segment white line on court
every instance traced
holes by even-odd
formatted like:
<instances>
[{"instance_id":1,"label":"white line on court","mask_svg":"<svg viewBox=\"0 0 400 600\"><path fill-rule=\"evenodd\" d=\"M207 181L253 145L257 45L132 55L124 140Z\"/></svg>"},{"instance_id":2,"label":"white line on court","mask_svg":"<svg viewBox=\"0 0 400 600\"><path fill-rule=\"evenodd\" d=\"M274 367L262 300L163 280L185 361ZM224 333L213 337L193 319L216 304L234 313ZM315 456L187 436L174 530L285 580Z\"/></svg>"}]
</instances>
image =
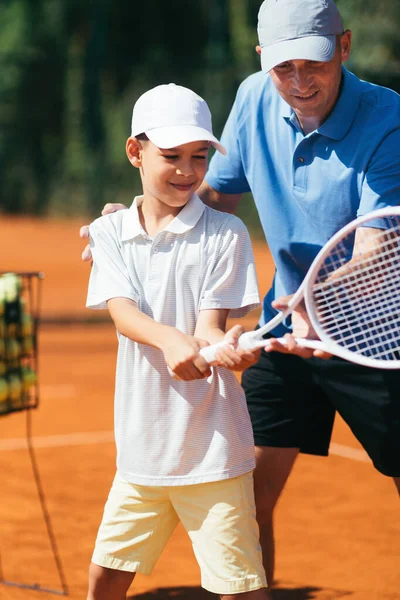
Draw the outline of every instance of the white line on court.
<instances>
[{"instance_id":1,"label":"white line on court","mask_svg":"<svg viewBox=\"0 0 400 600\"><path fill-rule=\"evenodd\" d=\"M48 448L72 446L83 445L91 445L114 442L114 436L112 431L101 431L99 432L90 432L67 434L62 434L49 436L33 437L32 441L34 448ZM28 448L26 438L11 438L7 440L0 440L0 451L19 450Z\"/></svg>"},{"instance_id":2,"label":"white line on court","mask_svg":"<svg viewBox=\"0 0 400 600\"><path fill-rule=\"evenodd\" d=\"M56 385L40 385L40 396L43 398L57 399L70 398L74 397L77 393L77 389L75 385L69 384L58 384Z\"/></svg>"},{"instance_id":3,"label":"white line on court","mask_svg":"<svg viewBox=\"0 0 400 600\"><path fill-rule=\"evenodd\" d=\"M72 446L85 445L93 445L105 443L114 443L114 436L112 431L100 431L98 432L90 432L54 435L50 436L42 436L34 437L32 441L35 448L48 448ZM365 451L332 442L330 448L330 454L360 462L371 463L370 459ZM0 440L0 451L6 451L27 449L27 442L25 438L11 438L7 440Z\"/></svg>"},{"instance_id":4,"label":"white line on court","mask_svg":"<svg viewBox=\"0 0 400 600\"><path fill-rule=\"evenodd\" d=\"M335 443L331 441L329 453L332 455L334 455L360 462L372 463L371 459L365 451L361 449L358 449Z\"/></svg>"}]
</instances>

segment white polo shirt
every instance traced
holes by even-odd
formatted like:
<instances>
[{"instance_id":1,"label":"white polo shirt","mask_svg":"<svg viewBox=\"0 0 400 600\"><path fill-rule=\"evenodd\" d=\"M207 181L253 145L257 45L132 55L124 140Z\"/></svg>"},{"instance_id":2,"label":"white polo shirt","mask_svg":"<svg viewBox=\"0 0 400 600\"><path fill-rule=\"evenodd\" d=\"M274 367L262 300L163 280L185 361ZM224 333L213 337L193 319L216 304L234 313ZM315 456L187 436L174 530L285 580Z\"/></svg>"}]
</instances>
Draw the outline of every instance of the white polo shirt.
<instances>
[{"instance_id":1,"label":"white polo shirt","mask_svg":"<svg viewBox=\"0 0 400 600\"><path fill-rule=\"evenodd\" d=\"M193 336L200 309L230 309L230 316L238 318L259 305L259 300L253 254L247 229L237 217L207 208L195 194L175 219L151 240L140 224L137 207L143 201L143 197L136 198L131 208L99 218L90 226L91 246L94 261L90 276L87 307L106 308L106 301L117 296L132 299L142 312L156 320ZM244 393L233 372L223 368L214 368L210 378L188 382L174 380L170 377L162 351L136 342L118 334L119 342L116 375L115 406L115 433L117 449L117 468L123 478L133 483L145 485L187 485L234 477L254 469L253 435Z\"/></svg>"}]
</instances>

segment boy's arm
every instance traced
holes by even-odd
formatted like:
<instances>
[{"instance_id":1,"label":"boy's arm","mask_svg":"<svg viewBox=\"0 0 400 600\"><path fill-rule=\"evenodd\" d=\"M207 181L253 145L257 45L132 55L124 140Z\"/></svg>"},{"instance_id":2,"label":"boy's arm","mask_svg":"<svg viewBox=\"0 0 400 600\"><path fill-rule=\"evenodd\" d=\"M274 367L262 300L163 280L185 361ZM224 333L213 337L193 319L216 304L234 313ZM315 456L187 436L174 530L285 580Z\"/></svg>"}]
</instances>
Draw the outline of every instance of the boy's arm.
<instances>
[{"instance_id":1,"label":"boy's arm","mask_svg":"<svg viewBox=\"0 0 400 600\"><path fill-rule=\"evenodd\" d=\"M138 343L155 347L163 352L167 366L174 374L175 378L187 381L208 377L211 373L210 365L200 356L199 351L202 347L206 346L207 342L201 339L197 339L192 336L185 334L173 327L167 326L157 322L139 310L136 303L127 298L118 297L108 300L107 305L111 316L117 329L121 334Z\"/></svg>"}]
</instances>

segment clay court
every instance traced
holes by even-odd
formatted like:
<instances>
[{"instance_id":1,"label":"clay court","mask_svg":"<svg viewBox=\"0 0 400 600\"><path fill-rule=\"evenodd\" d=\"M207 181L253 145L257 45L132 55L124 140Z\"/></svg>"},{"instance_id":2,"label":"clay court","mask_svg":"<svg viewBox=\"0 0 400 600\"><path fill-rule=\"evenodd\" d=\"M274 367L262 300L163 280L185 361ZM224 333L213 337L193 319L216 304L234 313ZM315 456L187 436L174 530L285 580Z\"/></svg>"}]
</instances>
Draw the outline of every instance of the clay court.
<instances>
[{"instance_id":1,"label":"clay court","mask_svg":"<svg viewBox=\"0 0 400 600\"><path fill-rule=\"evenodd\" d=\"M94 321L100 315L84 308L89 267L80 261L82 245L77 233L82 222L61 222L2 218L0 222L1 270L41 271L45 273L39 346L41 403L32 415L34 442L41 477L71 600L86 598L87 568L106 496L114 473L115 453L112 432L113 410L112 406L116 337L112 323ZM377 473L347 427L337 418L330 458L300 456L277 510L276 520L278 585L273 600L400 600L400 525L398 499L393 482ZM3 574L6 580L57 591L62 589L42 515L26 446L26 413L17 413L0 418L0 468L2 475L2 491L0 497L0 549ZM199 588L199 574L186 534L178 527L151 577L137 576L129 596L142 600L174 598L184 600L200 600L215 597ZM58 597L54 594L0 584L0 600L25 600ZM261 293L266 290L272 274L272 265L264 245L255 248ZM253 314L246 322L246 327L253 328L258 314Z\"/></svg>"}]
</instances>

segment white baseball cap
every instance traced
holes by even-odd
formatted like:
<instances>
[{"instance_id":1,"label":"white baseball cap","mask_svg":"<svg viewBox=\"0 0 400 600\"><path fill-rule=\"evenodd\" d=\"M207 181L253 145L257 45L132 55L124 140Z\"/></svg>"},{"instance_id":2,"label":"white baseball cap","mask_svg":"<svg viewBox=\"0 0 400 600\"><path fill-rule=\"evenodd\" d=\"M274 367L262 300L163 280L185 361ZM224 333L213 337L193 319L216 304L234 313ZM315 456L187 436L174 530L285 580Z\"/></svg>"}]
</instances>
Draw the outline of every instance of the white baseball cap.
<instances>
[{"instance_id":1,"label":"white baseball cap","mask_svg":"<svg viewBox=\"0 0 400 600\"><path fill-rule=\"evenodd\" d=\"M189 89L175 84L171 83L164 85L160 85L144 93L136 102L133 110L131 132L132 137L145 133L151 142L160 148L165 149L196 141L209 141L220 152L225 155L227 151L213 134L211 114L207 104L202 98Z\"/></svg>"},{"instance_id":2,"label":"white baseball cap","mask_svg":"<svg viewBox=\"0 0 400 600\"><path fill-rule=\"evenodd\" d=\"M339 12L333 0L264 0L260 8L258 16L258 33L261 50L261 67L264 72L268 72L277 65L284 62L297 59L327 62L333 58L336 46L336 35L343 34L343 23Z\"/></svg>"}]
</instances>

